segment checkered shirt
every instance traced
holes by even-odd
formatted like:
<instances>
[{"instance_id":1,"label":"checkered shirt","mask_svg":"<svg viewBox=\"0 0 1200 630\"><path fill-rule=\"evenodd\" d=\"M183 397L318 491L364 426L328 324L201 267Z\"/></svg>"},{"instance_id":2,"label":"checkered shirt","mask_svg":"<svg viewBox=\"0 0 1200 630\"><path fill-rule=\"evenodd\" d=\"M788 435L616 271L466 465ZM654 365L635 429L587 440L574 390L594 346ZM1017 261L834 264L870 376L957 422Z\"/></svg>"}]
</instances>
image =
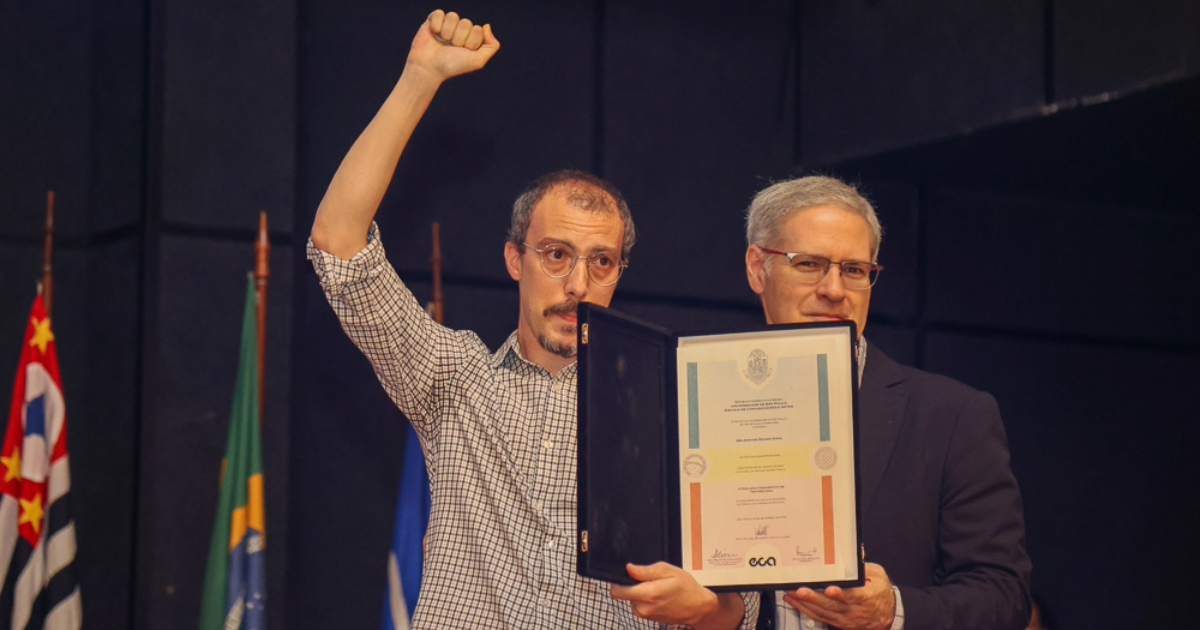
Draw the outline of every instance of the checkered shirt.
<instances>
[{"instance_id":1,"label":"checkered shirt","mask_svg":"<svg viewBox=\"0 0 1200 630\"><path fill-rule=\"evenodd\" d=\"M607 583L580 577L575 573L576 491L576 365L552 374L522 358L515 333L492 355L474 332L452 331L433 322L387 262L376 225L372 224L366 247L347 262L308 245L308 253L327 297L347 334L369 359L387 393L413 424L423 447L432 488L432 505L421 593L413 621L414 629L489 628L658 628L658 624L635 618L628 602L612 600ZM745 594L744 630L753 628L758 606L757 594Z\"/></svg>"}]
</instances>

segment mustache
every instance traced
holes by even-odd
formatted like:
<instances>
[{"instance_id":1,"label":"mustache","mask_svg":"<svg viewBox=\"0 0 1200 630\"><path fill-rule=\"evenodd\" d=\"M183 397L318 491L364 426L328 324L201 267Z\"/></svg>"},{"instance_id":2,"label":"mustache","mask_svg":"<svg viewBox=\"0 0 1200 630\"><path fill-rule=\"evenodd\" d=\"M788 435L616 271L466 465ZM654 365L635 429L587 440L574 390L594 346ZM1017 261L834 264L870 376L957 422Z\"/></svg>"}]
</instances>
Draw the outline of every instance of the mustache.
<instances>
[{"instance_id":1,"label":"mustache","mask_svg":"<svg viewBox=\"0 0 1200 630\"><path fill-rule=\"evenodd\" d=\"M576 313L579 301L572 299L561 303L548 307L543 311L543 315L548 317L552 315L563 315Z\"/></svg>"}]
</instances>

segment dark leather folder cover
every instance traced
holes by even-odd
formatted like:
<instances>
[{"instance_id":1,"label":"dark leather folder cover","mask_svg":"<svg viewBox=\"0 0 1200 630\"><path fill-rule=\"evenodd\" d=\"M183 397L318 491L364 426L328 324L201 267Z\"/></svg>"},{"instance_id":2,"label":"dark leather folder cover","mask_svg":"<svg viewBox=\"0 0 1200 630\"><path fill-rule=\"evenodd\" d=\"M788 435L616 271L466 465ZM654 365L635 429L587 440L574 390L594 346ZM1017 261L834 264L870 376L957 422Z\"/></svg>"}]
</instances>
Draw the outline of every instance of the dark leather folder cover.
<instances>
[{"instance_id":1,"label":"dark leather folder cover","mask_svg":"<svg viewBox=\"0 0 1200 630\"><path fill-rule=\"evenodd\" d=\"M634 583L625 570L625 562L645 565L660 561L681 565L681 541L677 466L664 460L667 453L677 453L676 401L664 393L675 391L673 360L675 342L669 330L595 305L579 304L578 403L578 571L582 576L629 585Z\"/></svg>"}]
</instances>

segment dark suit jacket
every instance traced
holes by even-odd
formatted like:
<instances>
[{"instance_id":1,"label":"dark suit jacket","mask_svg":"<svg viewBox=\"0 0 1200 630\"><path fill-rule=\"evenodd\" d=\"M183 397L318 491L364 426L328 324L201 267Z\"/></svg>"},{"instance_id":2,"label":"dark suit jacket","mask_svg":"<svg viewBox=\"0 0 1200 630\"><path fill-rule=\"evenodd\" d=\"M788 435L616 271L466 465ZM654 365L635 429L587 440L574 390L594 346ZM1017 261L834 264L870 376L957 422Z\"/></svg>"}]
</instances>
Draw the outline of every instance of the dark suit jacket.
<instances>
[{"instance_id":1,"label":"dark suit jacket","mask_svg":"<svg viewBox=\"0 0 1200 630\"><path fill-rule=\"evenodd\" d=\"M994 397L947 378L899 365L875 347L869 345L859 399L859 448L862 533L867 561L881 565L902 594L906 630L1022 630L1030 615L1030 561L1024 548L1024 520L1019 490L1011 469L1006 437ZM774 607L766 600L762 609L772 615Z\"/></svg>"}]
</instances>

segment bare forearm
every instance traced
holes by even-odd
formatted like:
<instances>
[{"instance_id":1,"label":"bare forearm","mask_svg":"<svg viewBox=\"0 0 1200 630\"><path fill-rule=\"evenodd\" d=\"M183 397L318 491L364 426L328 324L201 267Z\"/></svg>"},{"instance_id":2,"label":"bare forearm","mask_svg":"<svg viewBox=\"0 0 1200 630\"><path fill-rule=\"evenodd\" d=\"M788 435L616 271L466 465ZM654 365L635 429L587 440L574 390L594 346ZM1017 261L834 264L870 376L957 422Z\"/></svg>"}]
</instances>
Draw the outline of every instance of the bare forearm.
<instances>
[{"instance_id":1,"label":"bare forearm","mask_svg":"<svg viewBox=\"0 0 1200 630\"><path fill-rule=\"evenodd\" d=\"M422 69L408 65L386 101L343 159L319 206L312 230L313 244L320 249L343 259L349 258L366 246L367 231L390 183L399 159L412 134L440 86L441 81Z\"/></svg>"},{"instance_id":2,"label":"bare forearm","mask_svg":"<svg viewBox=\"0 0 1200 630\"><path fill-rule=\"evenodd\" d=\"M367 232L393 176L397 164L411 136L443 81L482 68L501 46L488 25L478 26L452 12L437 10L430 14L415 35L407 59L405 69L389 97L343 159L318 209L312 231L312 241L317 248L342 259L351 258L365 247Z\"/></svg>"}]
</instances>

